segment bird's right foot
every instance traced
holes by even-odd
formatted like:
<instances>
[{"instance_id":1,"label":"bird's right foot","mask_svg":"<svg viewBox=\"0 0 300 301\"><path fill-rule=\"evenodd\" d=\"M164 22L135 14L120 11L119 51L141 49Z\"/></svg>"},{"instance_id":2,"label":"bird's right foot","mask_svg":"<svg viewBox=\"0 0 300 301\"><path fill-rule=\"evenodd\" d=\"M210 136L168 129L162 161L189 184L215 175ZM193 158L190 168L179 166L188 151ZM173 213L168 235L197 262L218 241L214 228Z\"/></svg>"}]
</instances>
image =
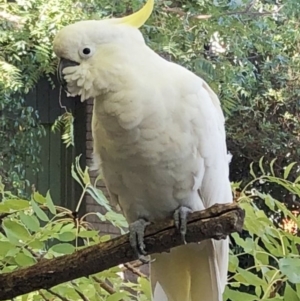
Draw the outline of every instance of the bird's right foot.
<instances>
[{"instance_id":1,"label":"bird's right foot","mask_svg":"<svg viewBox=\"0 0 300 301\"><path fill-rule=\"evenodd\" d=\"M149 263L149 260L145 258L145 255L147 255L147 253L145 250L144 237L145 227L151 223L143 219L138 219L138 220L134 222L129 225L129 238L130 244L137 256L139 260L143 262L144 263Z\"/></svg>"}]
</instances>

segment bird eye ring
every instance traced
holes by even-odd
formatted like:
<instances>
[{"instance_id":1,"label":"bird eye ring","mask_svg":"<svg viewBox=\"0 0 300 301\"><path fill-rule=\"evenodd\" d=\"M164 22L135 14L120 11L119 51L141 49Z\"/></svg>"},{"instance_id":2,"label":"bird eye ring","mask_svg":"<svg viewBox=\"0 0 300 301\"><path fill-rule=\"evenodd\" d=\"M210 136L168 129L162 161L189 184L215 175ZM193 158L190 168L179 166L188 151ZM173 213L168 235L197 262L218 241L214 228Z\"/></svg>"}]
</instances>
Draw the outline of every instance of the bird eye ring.
<instances>
[{"instance_id":1,"label":"bird eye ring","mask_svg":"<svg viewBox=\"0 0 300 301\"><path fill-rule=\"evenodd\" d=\"M92 54L92 49L90 47L86 46L87 47L82 48L79 53L82 58L87 58L91 56Z\"/></svg>"}]
</instances>

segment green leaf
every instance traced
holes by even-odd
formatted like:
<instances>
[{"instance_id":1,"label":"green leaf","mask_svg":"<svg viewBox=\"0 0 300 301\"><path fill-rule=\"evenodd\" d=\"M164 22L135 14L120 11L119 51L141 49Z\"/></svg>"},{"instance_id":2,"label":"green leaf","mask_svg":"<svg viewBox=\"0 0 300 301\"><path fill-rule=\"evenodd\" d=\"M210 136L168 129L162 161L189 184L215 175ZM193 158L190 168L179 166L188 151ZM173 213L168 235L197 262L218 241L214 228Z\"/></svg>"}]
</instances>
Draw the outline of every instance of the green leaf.
<instances>
[{"instance_id":1,"label":"green leaf","mask_svg":"<svg viewBox=\"0 0 300 301\"><path fill-rule=\"evenodd\" d=\"M258 277L258 276L251 272L241 268L237 268L238 273L246 280L246 283L256 286L262 286L266 285L266 282L262 279Z\"/></svg>"},{"instance_id":2,"label":"green leaf","mask_svg":"<svg viewBox=\"0 0 300 301\"><path fill-rule=\"evenodd\" d=\"M138 283L139 283L143 292L146 296L149 299L147 300L151 300L152 293L151 292L151 288L150 281L148 279L141 277L138 278Z\"/></svg>"},{"instance_id":3,"label":"green leaf","mask_svg":"<svg viewBox=\"0 0 300 301\"><path fill-rule=\"evenodd\" d=\"M128 223L123 215L114 211L107 211L105 215L106 220L110 221L113 225L117 227L128 228Z\"/></svg>"},{"instance_id":4,"label":"green leaf","mask_svg":"<svg viewBox=\"0 0 300 301\"><path fill-rule=\"evenodd\" d=\"M88 171L88 169L86 166L83 176L83 180L86 185L91 183L90 178Z\"/></svg>"},{"instance_id":5,"label":"green leaf","mask_svg":"<svg viewBox=\"0 0 300 301\"><path fill-rule=\"evenodd\" d=\"M297 295L300 299L300 284L295 284Z\"/></svg>"},{"instance_id":6,"label":"green leaf","mask_svg":"<svg viewBox=\"0 0 300 301\"><path fill-rule=\"evenodd\" d=\"M250 176L251 174L253 178L256 179L257 178L253 170L253 162L251 162L250 167Z\"/></svg>"},{"instance_id":7,"label":"green leaf","mask_svg":"<svg viewBox=\"0 0 300 301\"><path fill-rule=\"evenodd\" d=\"M50 250L57 253L64 254L70 254L74 253L75 249L76 248L72 245L68 243L60 243L55 245L50 249Z\"/></svg>"},{"instance_id":8,"label":"green leaf","mask_svg":"<svg viewBox=\"0 0 300 301\"><path fill-rule=\"evenodd\" d=\"M265 175L265 171L263 167L263 164L264 156L262 156L259 161L259 166L261 171L263 175Z\"/></svg>"},{"instance_id":9,"label":"green leaf","mask_svg":"<svg viewBox=\"0 0 300 301\"><path fill-rule=\"evenodd\" d=\"M30 207L30 205L29 201L20 199L11 199L7 200L3 203L6 205L11 209L14 210L22 210L26 209Z\"/></svg>"},{"instance_id":10,"label":"green leaf","mask_svg":"<svg viewBox=\"0 0 300 301\"><path fill-rule=\"evenodd\" d=\"M287 276L290 282L295 283L300 283L300 272L299 274L300 268L300 259L298 258L281 258L279 261L279 267L282 273Z\"/></svg>"},{"instance_id":11,"label":"green leaf","mask_svg":"<svg viewBox=\"0 0 300 301\"><path fill-rule=\"evenodd\" d=\"M4 203L0 203L0 212L3 213L7 213L11 212L11 211L10 207L6 204Z\"/></svg>"},{"instance_id":12,"label":"green leaf","mask_svg":"<svg viewBox=\"0 0 300 301\"><path fill-rule=\"evenodd\" d=\"M275 209L275 203L273 198L269 195L267 195L264 200L265 200L266 205L270 208L270 210L274 211Z\"/></svg>"},{"instance_id":13,"label":"green leaf","mask_svg":"<svg viewBox=\"0 0 300 301\"><path fill-rule=\"evenodd\" d=\"M229 256L229 271L233 273L236 272L237 266L238 268L239 260L237 256L232 254L233 255Z\"/></svg>"},{"instance_id":14,"label":"green leaf","mask_svg":"<svg viewBox=\"0 0 300 301\"><path fill-rule=\"evenodd\" d=\"M274 158L271 162L270 164L270 168L272 176L275 176L274 170L273 166L275 162L277 159L278 158Z\"/></svg>"},{"instance_id":15,"label":"green leaf","mask_svg":"<svg viewBox=\"0 0 300 301\"><path fill-rule=\"evenodd\" d=\"M5 256L7 253L7 252L16 247L15 245L8 241L0 241L0 256L5 257Z\"/></svg>"},{"instance_id":16,"label":"green leaf","mask_svg":"<svg viewBox=\"0 0 300 301\"><path fill-rule=\"evenodd\" d=\"M50 211L53 215L56 215L56 209L52 200L50 193L50 192L48 189L46 196L46 205Z\"/></svg>"},{"instance_id":17,"label":"green leaf","mask_svg":"<svg viewBox=\"0 0 300 301\"><path fill-rule=\"evenodd\" d=\"M296 224L297 222L297 218L292 214L290 210L288 210L285 204L280 202L276 200L274 200L275 203L279 210L280 209L282 211L285 216L289 216Z\"/></svg>"},{"instance_id":18,"label":"green leaf","mask_svg":"<svg viewBox=\"0 0 300 301\"><path fill-rule=\"evenodd\" d=\"M46 198L39 193L40 192L34 192L33 197L36 202L43 205L46 203Z\"/></svg>"},{"instance_id":19,"label":"green leaf","mask_svg":"<svg viewBox=\"0 0 300 301\"><path fill-rule=\"evenodd\" d=\"M284 294L284 300L287 301L300 301L300 300L296 292L290 285L288 282L286 282Z\"/></svg>"},{"instance_id":20,"label":"green leaf","mask_svg":"<svg viewBox=\"0 0 300 301\"><path fill-rule=\"evenodd\" d=\"M48 216L46 214L38 205L34 200L31 200L31 204L34 211L40 220L41 219L43 221L48 222L49 220Z\"/></svg>"},{"instance_id":21,"label":"green leaf","mask_svg":"<svg viewBox=\"0 0 300 301\"><path fill-rule=\"evenodd\" d=\"M61 241L73 241L76 237L75 233L73 232L64 232L62 234L61 232L58 236L58 239Z\"/></svg>"},{"instance_id":22,"label":"green leaf","mask_svg":"<svg viewBox=\"0 0 300 301\"><path fill-rule=\"evenodd\" d=\"M74 179L79 183L82 188L83 189L84 189L84 185L83 185L81 180L79 178L75 170L74 165L75 164L72 164L71 169L71 174Z\"/></svg>"},{"instance_id":23,"label":"green leaf","mask_svg":"<svg viewBox=\"0 0 300 301\"><path fill-rule=\"evenodd\" d=\"M16 247L15 247L11 249L7 252L6 256L7 256L10 257L8 256L14 257L16 257L14 256L20 252L20 249Z\"/></svg>"},{"instance_id":24,"label":"green leaf","mask_svg":"<svg viewBox=\"0 0 300 301\"><path fill-rule=\"evenodd\" d=\"M296 184L297 182L298 184L300 180L300 176L298 176L294 182Z\"/></svg>"},{"instance_id":25,"label":"green leaf","mask_svg":"<svg viewBox=\"0 0 300 301\"><path fill-rule=\"evenodd\" d=\"M284 169L284 173L283 178L286 179L287 179L288 176L291 170L296 163L297 162L293 162L291 163L286 167Z\"/></svg>"},{"instance_id":26,"label":"green leaf","mask_svg":"<svg viewBox=\"0 0 300 301\"><path fill-rule=\"evenodd\" d=\"M88 182L86 183L84 179L85 177L84 173L80 165L80 162L81 154L75 158L75 167L76 171L79 175L82 180L83 180L84 184L90 184L90 182ZM89 174L88 177L89 179Z\"/></svg>"},{"instance_id":27,"label":"green leaf","mask_svg":"<svg viewBox=\"0 0 300 301\"><path fill-rule=\"evenodd\" d=\"M260 296L262 291L261 286L256 286L255 288L255 292L256 296L260 297L258 296Z\"/></svg>"},{"instance_id":28,"label":"green leaf","mask_svg":"<svg viewBox=\"0 0 300 301\"><path fill-rule=\"evenodd\" d=\"M32 215L28 215L21 211L19 214L20 218L20 219L22 222L30 231L37 232L40 230L40 225L39 221L36 216Z\"/></svg>"},{"instance_id":29,"label":"green leaf","mask_svg":"<svg viewBox=\"0 0 300 301\"><path fill-rule=\"evenodd\" d=\"M96 293L95 285L92 281L92 283L83 282L85 283L80 283L79 282L78 287L81 291L86 296L88 300L98 300L94 298Z\"/></svg>"},{"instance_id":30,"label":"green leaf","mask_svg":"<svg viewBox=\"0 0 300 301\"><path fill-rule=\"evenodd\" d=\"M228 287L226 287L224 294L224 300L237 301L257 301L257 296L246 293L241 292L236 290L232 290Z\"/></svg>"},{"instance_id":31,"label":"green leaf","mask_svg":"<svg viewBox=\"0 0 300 301\"><path fill-rule=\"evenodd\" d=\"M17 222L9 219L5 219L3 223L3 227L6 234L10 241L19 243L20 240L24 242L28 241L31 237L30 233L28 231L24 226Z\"/></svg>"},{"instance_id":32,"label":"green leaf","mask_svg":"<svg viewBox=\"0 0 300 301\"><path fill-rule=\"evenodd\" d=\"M78 234L79 237L86 238L90 238L95 237L99 235L99 232L94 230L81 230Z\"/></svg>"},{"instance_id":33,"label":"green leaf","mask_svg":"<svg viewBox=\"0 0 300 301\"><path fill-rule=\"evenodd\" d=\"M271 236L270 232L273 230L277 235L276 237L279 237L278 232L275 231L275 229L266 229L266 232L270 235L263 235L261 238L263 242L265 247L269 252L271 254L274 256L280 257L284 255L282 249L281 245L278 240L279 239L275 239Z\"/></svg>"},{"instance_id":34,"label":"green leaf","mask_svg":"<svg viewBox=\"0 0 300 301\"><path fill-rule=\"evenodd\" d=\"M43 242L38 239L35 240L30 242L29 241L28 246L32 249L37 250L41 250L45 248L45 246L44 242Z\"/></svg>"},{"instance_id":35,"label":"green leaf","mask_svg":"<svg viewBox=\"0 0 300 301\"><path fill-rule=\"evenodd\" d=\"M18 265L23 267L32 265L36 263L36 261L33 257L23 254L25 253L20 252L14 257L16 258L14 258L16 262Z\"/></svg>"},{"instance_id":36,"label":"green leaf","mask_svg":"<svg viewBox=\"0 0 300 301\"><path fill-rule=\"evenodd\" d=\"M62 227L60 231L63 232L67 232L71 230L75 229L75 226L73 222L71 222L67 224Z\"/></svg>"},{"instance_id":37,"label":"green leaf","mask_svg":"<svg viewBox=\"0 0 300 301\"><path fill-rule=\"evenodd\" d=\"M246 243L244 239L240 237L241 236L237 233L232 233L231 235L237 245L241 246L244 250L246 246Z\"/></svg>"},{"instance_id":38,"label":"green leaf","mask_svg":"<svg viewBox=\"0 0 300 301\"><path fill-rule=\"evenodd\" d=\"M124 292L117 292L109 296L108 297L106 300L107 301L120 301L127 296L128 296L128 293L123 291Z\"/></svg>"},{"instance_id":39,"label":"green leaf","mask_svg":"<svg viewBox=\"0 0 300 301\"><path fill-rule=\"evenodd\" d=\"M244 224L244 229L248 230L252 235L255 234L258 236L263 236L264 234L265 229L261 227L261 224L257 222L256 218L255 220L248 217L246 217Z\"/></svg>"},{"instance_id":40,"label":"green leaf","mask_svg":"<svg viewBox=\"0 0 300 301\"><path fill-rule=\"evenodd\" d=\"M269 256L267 252L263 252L264 251L260 252L254 252L255 259L257 264L263 265L267 265L269 262Z\"/></svg>"},{"instance_id":41,"label":"green leaf","mask_svg":"<svg viewBox=\"0 0 300 301\"><path fill-rule=\"evenodd\" d=\"M91 195L98 204L104 207L109 211L111 211L111 208L107 199L101 190L98 189L93 187L94 186L89 185L87 188L87 192Z\"/></svg>"},{"instance_id":42,"label":"green leaf","mask_svg":"<svg viewBox=\"0 0 300 301\"><path fill-rule=\"evenodd\" d=\"M103 235L99 236L99 238L100 242L104 242L110 240L111 239L111 235L110 235L106 234L108 235Z\"/></svg>"}]
</instances>

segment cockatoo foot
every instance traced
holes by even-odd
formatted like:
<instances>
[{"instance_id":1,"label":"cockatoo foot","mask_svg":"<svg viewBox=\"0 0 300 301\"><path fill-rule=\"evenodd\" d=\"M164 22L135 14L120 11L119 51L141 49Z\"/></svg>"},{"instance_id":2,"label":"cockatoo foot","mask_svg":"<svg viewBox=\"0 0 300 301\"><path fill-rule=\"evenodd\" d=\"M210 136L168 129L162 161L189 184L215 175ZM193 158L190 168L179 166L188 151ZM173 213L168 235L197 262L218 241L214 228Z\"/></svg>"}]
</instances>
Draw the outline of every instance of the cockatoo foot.
<instances>
[{"instance_id":1,"label":"cockatoo foot","mask_svg":"<svg viewBox=\"0 0 300 301\"><path fill-rule=\"evenodd\" d=\"M129 240L132 247L134 251L140 260L144 263L148 263L149 261L142 255L146 255L144 240L144 233L146 226L150 224L151 223L143 219L139 219L129 225Z\"/></svg>"},{"instance_id":2,"label":"cockatoo foot","mask_svg":"<svg viewBox=\"0 0 300 301\"><path fill-rule=\"evenodd\" d=\"M180 231L182 238L183 241L186 245L185 235L186 237L187 223L187 217L190 213L194 212L189 208L184 206L181 206L175 211L173 216L176 228Z\"/></svg>"}]
</instances>

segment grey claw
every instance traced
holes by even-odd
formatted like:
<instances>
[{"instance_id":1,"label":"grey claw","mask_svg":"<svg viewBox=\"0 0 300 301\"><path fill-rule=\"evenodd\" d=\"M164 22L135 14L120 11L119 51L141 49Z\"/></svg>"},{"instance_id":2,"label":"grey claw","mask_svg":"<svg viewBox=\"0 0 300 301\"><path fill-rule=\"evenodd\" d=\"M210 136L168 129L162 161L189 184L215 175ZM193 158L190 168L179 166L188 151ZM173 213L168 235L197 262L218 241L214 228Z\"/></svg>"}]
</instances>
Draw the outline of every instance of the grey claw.
<instances>
[{"instance_id":1,"label":"grey claw","mask_svg":"<svg viewBox=\"0 0 300 301\"><path fill-rule=\"evenodd\" d=\"M147 260L143 258L144 257L142 256L147 254L146 250L145 252L144 235L145 227L151 223L149 222L148 222L143 219L139 219L129 225L129 232L130 230L129 236L129 240L131 245L137 256L143 263Z\"/></svg>"},{"instance_id":2,"label":"grey claw","mask_svg":"<svg viewBox=\"0 0 300 301\"><path fill-rule=\"evenodd\" d=\"M182 206L181 205L174 213L174 215L173 215L176 228L180 231L182 238L183 241L186 245L185 235L186 237L187 225L187 218L189 214L193 212L190 208Z\"/></svg>"},{"instance_id":3,"label":"grey claw","mask_svg":"<svg viewBox=\"0 0 300 301\"><path fill-rule=\"evenodd\" d=\"M155 260L156 259L151 259L150 256L146 257L145 257L141 255L140 255L138 259L144 264L148 264L154 262Z\"/></svg>"}]
</instances>

